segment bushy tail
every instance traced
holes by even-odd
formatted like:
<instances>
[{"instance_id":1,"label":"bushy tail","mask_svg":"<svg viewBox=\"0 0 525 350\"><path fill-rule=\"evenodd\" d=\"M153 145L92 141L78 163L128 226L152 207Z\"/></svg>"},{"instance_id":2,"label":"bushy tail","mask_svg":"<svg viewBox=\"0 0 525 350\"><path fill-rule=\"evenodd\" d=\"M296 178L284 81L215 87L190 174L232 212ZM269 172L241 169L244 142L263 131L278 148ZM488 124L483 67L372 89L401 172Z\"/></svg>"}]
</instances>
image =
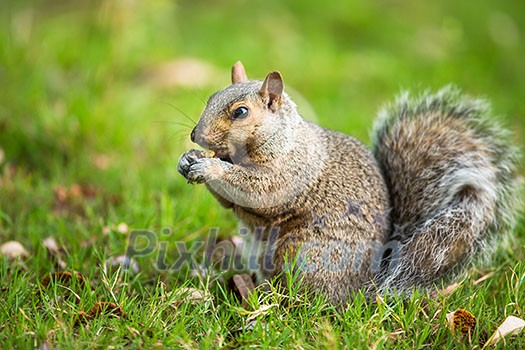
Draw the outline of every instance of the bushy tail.
<instances>
[{"instance_id":1,"label":"bushy tail","mask_svg":"<svg viewBox=\"0 0 525 350\"><path fill-rule=\"evenodd\" d=\"M381 167L389 189L392 203L392 240L397 240L399 249L391 253L389 267L380 278L380 289L406 293L416 287L428 287L439 280L453 276L462 271L475 256L479 256L491 246L491 238L502 235L512 227L516 212L516 150L511 145L509 133L500 127L489 115L490 109L484 101L461 96L456 88L447 87L434 94L427 93L413 99L407 94L401 96L395 103L382 111L375 128L374 153Z\"/></svg>"}]
</instances>

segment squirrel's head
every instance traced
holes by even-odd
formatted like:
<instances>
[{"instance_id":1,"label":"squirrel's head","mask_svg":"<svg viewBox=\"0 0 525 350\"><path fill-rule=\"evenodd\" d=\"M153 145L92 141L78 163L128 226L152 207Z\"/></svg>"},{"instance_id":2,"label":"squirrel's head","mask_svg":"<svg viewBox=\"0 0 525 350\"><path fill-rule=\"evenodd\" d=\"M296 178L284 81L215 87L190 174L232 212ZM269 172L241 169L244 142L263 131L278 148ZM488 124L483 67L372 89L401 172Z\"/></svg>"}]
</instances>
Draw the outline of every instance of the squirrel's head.
<instances>
[{"instance_id":1,"label":"squirrel's head","mask_svg":"<svg viewBox=\"0 0 525 350\"><path fill-rule=\"evenodd\" d=\"M249 157L255 159L258 153L267 156L271 153L271 146L279 141L280 135L279 131L291 127L292 121L300 118L295 111L295 105L284 92L284 84L281 74L277 71L270 72L263 82L256 80L248 80L245 70L240 60L232 67L232 84L210 97L198 123L191 133L191 139L202 147L216 152L216 156L225 160L239 162L245 160Z\"/></svg>"}]
</instances>

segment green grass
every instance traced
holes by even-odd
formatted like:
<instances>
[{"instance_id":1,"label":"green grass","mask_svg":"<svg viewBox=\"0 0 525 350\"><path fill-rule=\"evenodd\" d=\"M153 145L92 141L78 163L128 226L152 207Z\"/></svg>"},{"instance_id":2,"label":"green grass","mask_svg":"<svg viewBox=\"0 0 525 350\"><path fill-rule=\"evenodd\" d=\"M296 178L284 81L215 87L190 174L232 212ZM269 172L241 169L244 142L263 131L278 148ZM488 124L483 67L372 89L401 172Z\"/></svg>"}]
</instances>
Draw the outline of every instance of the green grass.
<instances>
[{"instance_id":1,"label":"green grass","mask_svg":"<svg viewBox=\"0 0 525 350\"><path fill-rule=\"evenodd\" d=\"M114 347L120 348L253 346L284 348L433 348L478 346L486 331L490 335L508 314L525 318L525 225L523 217L510 244L499 250L493 262L481 270L472 270L451 296L430 300L425 295L414 295L408 302L389 298L380 303L367 303L359 296L348 309L338 313L319 296L284 295L259 291L252 296L246 308L227 290L222 278L200 279L182 270L179 274L155 270L158 250L139 259L140 273L133 275L117 270L104 273L104 260L124 254L129 233L120 233L115 226L124 222L130 229L148 229L160 234L158 239L168 243L166 262L170 265L177 261L174 242L195 242L217 227L222 238L235 234L236 221L232 214L221 208L202 186L188 186L175 169L179 154L191 147L188 137L192 121L196 121L208 95L229 83L230 66L240 58L253 78L277 68L284 74L285 84L302 94L301 110L316 110L314 117L321 125L352 134L367 143L375 111L402 89L436 88L453 82L471 94L485 96L493 102L494 110L513 131L515 143L521 145L525 137L525 44L525 5L519 1L481 2L368 1L325 3L306 1L100 1L4 1L0 13L0 148L4 156L0 163L0 241L17 240L29 250L29 256L17 262L0 260L0 348L31 347L47 343L57 348ZM41 244L50 235L65 249L59 255L69 270L79 271L90 283L90 287L75 281L65 286L78 295L78 300L59 283L44 288L40 282L50 272L62 270ZM184 58L201 61L211 67L200 81L195 76L185 85L164 82L167 73L158 73L165 63ZM479 320L471 341L453 334L447 327L445 314L458 308L468 309ZM127 316L102 315L84 324L76 324L78 311L88 312L98 300L119 304ZM187 286L199 288L207 297L195 303L181 293ZM73 190L62 202L57 196L77 183L90 193L78 194ZM524 348L524 333L508 338L508 347ZM472 282L491 271L492 276L477 285ZM257 319L252 330L234 331ZM172 233L161 235L162 228L169 228ZM168 71L180 77L173 67Z\"/></svg>"}]
</instances>

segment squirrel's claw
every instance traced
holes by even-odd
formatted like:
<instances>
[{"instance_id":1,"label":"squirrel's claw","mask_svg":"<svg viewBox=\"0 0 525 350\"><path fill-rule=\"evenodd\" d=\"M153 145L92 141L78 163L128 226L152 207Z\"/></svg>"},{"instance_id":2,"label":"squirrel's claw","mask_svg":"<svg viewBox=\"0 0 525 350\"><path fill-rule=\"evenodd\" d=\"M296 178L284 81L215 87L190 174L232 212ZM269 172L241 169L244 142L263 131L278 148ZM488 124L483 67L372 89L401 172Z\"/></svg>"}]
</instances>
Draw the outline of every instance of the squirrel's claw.
<instances>
[{"instance_id":1,"label":"squirrel's claw","mask_svg":"<svg viewBox=\"0 0 525 350\"><path fill-rule=\"evenodd\" d=\"M180 158L178 162L177 169L181 175L183 175L191 184L191 182L188 176L190 171L191 166L197 162L199 158L198 155L198 150L193 149L184 153Z\"/></svg>"},{"instance_id":2,"label":"squirrel's claw","mask_svg":"<svg viewBox=\"0 0 525 350\"><path fill-rule=\"evenodd\" d=\"M188 181L192 183L204 183L212 179L220 178L224 171L230 167L230 164L221 160L217 158L198 158L190 167L187 177Z\"/></svg>"},{"instance_id":3,"label":"squirrel's claw","mask_svg":"<svg viewBox=\"0 0 525 350\"><path fill-rule=\"evenodd\" d=\"M195 150L189 150L180 157L177 168L179 172L188 180L188 183L202 183L206 182L212 178L218 177L224 170L229 168L232 165L217 158L206 158L201 156L201 151Z\"/></svg>"}]
</instances>

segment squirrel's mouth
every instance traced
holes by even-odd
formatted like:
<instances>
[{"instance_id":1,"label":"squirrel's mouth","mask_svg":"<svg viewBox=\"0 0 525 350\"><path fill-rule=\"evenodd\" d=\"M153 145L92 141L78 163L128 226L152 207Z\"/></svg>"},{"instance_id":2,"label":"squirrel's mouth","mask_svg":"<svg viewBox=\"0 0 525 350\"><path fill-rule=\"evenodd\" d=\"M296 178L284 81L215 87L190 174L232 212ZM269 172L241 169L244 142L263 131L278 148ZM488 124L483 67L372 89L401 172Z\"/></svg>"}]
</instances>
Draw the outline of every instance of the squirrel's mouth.
<instances>
[{"instance_id":1,"label":"squirrel's mouth","mask_svg":"<svg viewBox=\"0 0 525 350\"><path fill-rule=\"evenodd\" d=\"M227 162L231 164L233 164L233 163L232 159L228 156L224 157L217 157L223 161Z\"/></svg>"},{"instance_id":2,"label":"squirrel's mouth","mask_svg":"<svg viewBox=\"0 0 525 350\"><path fill-rule=\"evenodd\" d=\"M222 160L223 161L233 164L233 162L229 154L228 150L224 148L216 149L210 148L208 152L214 153L213 154L212 158L218 158Z\"/></svg>"}]
</instances>

